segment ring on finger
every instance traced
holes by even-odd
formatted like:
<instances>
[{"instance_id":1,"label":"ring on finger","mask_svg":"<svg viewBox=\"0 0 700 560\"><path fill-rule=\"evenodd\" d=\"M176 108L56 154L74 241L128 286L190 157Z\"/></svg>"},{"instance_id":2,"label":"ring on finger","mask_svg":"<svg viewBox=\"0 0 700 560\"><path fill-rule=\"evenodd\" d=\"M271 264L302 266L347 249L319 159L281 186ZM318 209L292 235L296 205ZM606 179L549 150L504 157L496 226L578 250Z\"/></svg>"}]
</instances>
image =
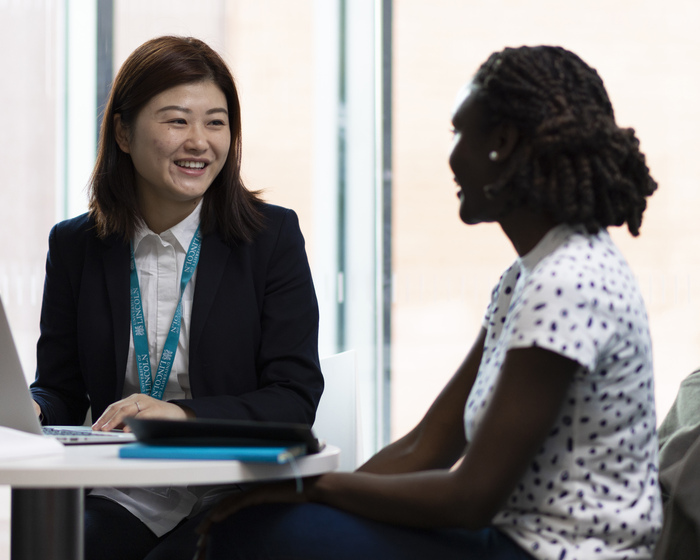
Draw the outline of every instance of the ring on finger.
<instances>
[{"instance_id":1,"label":"ring on finger","mask_svg":"<svg viewBox=\"0 0 700 560\"><path fill-rule=\"evenodd\" d=\"M137 408L139 414L141 411L140 406L138 402L139 401L134 401L135 404Z\"/></svg>"}]
</instances>

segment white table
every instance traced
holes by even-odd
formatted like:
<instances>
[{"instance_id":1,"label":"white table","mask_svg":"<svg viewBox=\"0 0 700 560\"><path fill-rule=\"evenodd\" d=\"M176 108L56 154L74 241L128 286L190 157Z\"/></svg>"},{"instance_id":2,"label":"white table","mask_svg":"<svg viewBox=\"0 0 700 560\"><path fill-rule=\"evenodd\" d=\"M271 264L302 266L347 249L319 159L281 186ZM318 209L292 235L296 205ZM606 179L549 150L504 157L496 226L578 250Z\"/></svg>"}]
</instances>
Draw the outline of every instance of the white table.
<instances>
[{"instance_id":1,"label":"white table","mask_svg":"<svg viewBox=\"0 0 700 560\"><path fill-rule=\"evenodd\" d=\"M155 486L255 482L294 478L298 475L311 476L334 470L338 467L340 451L337 447L327 446L321 453L298 458L294 469L291 464L247 463L236 461L218 461L122 459L118 457L119 445L83 445L66 447L64 454L30 459L8 461L0 464L0 483L12 486L11 535L12 560L83 560L83 503L84 489L101 486Z\"/></svg>"}]
</instances>

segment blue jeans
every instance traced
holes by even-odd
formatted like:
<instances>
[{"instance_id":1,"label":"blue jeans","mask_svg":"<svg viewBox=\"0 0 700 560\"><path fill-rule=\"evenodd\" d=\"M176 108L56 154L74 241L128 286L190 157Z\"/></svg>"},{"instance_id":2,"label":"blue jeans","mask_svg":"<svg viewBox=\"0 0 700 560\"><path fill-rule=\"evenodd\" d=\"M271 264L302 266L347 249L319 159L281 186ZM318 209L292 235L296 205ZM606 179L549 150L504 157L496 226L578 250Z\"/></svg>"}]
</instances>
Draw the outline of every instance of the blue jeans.
<instances>
[{"instance_id":1,"label":"blue jeans","mask_svg":"<svg viewBox=\"0 0 700 560\"><path fill-rule=\"evenodd\" d=\"M436 559L445 560L529 560L533 558L502 533L492 527L477 532L461 529L437 529L423 530L391 525L374 521L319 504L273 504L248 508L212 527L207 559L212 560L375 560Z\"/></svg>"}]
</instances>

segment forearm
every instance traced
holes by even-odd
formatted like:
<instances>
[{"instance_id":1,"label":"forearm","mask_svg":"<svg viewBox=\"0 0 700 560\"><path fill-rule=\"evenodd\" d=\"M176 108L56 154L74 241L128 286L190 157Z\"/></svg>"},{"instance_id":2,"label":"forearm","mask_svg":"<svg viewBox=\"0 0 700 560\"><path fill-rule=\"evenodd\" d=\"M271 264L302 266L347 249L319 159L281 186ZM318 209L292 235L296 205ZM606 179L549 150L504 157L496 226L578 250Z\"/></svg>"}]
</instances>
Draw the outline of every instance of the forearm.
<instances>
[{"instance_id":1,"label":"forearm","mask_svg":"<svg viewBox=\"0 0 700 560\"><path fill-rule=\"evenodd\" d=\"M358 472L363 472L377 474L397 474L415 472L428 468L421 459L420 455L415 452L415 436L412 432L402 438L387 446L378 452L362 465L358 468Z\"/></svg>"},{"instance_id":2,"label":"forearm","mask_svg":"<svg viewBox=\"0 0 700 560\"><path fill-rule=\"evenodd\" d=\"M355 514L382 522L419 528L446 527L461 527L477 529L488 525L494 513L493 505L489 503L489 497L472 492L470 497L466 488L462 489L455 473L447 470L434 470L415 473L387 476L364 473L331 473L321 476L307 491L308 500L329 505Z\"/></svg>"},{"instance_id":3,"label":"forearm","mask_svg":"<svg viewBox=\"0 0 700 560\"><path fill-rule=\"evenodd\" d=\"M40 323L40 335L37 345L37 365L35 378L31 384L31 390L33 398L41 408L44 424L82 424L90 403L88 399L85 382L81 369L78 345L76 293L73 288L74 284L71 273L74 263L65 258L65 247L79 245L80 241L70 235L60 234L66 231L57 225L51 231L48 242L49 248L46 263L46 273L42 301Z\"/></svg>"},{"instance_id":4,"label":"forearm","mask_svg":"<svg viewBox=\"0 0 700 560\"><path fill-rule=\"evenodd\" d=\"M83 423L89 404L87 397L84 393L75 396L71 393L60 393L54 390L37 387L32 387L31 391L33 399L40 408L43 416L42 423L49 425L53 424L70 425L78 425Z\"/></svg>"},{"instance_id":5,"label":"forearm","mask_svg":"<svg viewBox=\"0 0 700 560\"><path fill-rule=\"evenodd\" d=\"M421 421L411 432L379 452L358 470L379 474L395 474L422 471L433 469L450 469L465 452L466 444L463 421L464 407L478 370L484 343L485 333L482 329L466 358Z\"/></svg>"},{"instance_id":6,"label":"forearm","mask_svg":"<svg viewBox=\"0 0 700 560\"><path fill-rule=\"evenodd\" d=\"M248 420L259 420L279 422L311 424L315 413L317 397L308 396L310 392L321 385L321 380L316 383L310 380L307 387L285 387L278 385L269 386L237 395L224 394L212 395L203 395L195 394L193 399L180 399L169 402L190 410L197 418ZM320 372L317 379L321 379Z\"/></svg>"},{"instance_id":7,"label":"forearm","mask_svg":"<svg viewBox=\"0 0 700 560\"><path fill-rule=\"evenodd\" d=\"M465 452L466 443L463 420L465 404L477 373L483 349L486 332L482 328L479 335L462 363L447 385L442 391L419 424L409 433L375 455L358 470L364 472L382 474L394 474L451 468Z\"/></svg>"}]
</instances>

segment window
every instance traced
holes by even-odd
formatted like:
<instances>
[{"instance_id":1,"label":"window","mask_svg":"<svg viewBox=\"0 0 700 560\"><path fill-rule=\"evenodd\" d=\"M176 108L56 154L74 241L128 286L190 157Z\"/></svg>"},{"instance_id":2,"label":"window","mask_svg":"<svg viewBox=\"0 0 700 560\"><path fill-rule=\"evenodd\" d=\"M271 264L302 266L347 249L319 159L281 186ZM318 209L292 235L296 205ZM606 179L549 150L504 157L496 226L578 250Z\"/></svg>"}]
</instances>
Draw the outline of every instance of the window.
<instances>
[{"instance_id":1,"label":"window","mask_svg":"<svg viewBox=\"0 0 700 560\"><path fill-rule=\"evenodd\" d=\"M22 80L3 92L10 96L0 109L11 133L2 136L3 149L14 163L3 206L5 230L29 232L0 251L0 289L8 307L28 379L33 378L47 234L56 221L85 212L85 190L94 162L99 116L113 75L132 50L149 38L166 34L189 35L204 39L226 59L236 79L242 104L243 140L243 177L250 189L261 189L269 202L293 208L299 216L317 288L321 313L321 355L328 355L347 348L356 348L366 405L364 415L368 449L376 446L375 432L381 416L375 403L377 360L376 325L375 269L377 261L375 219L375 125L374 2L264 0L260 2L210 0L198 2L196 11L189 0L114 0L16 2L0 0L0 8L6 28L2 39L5 52L21 52L8 69Z\"/></svg>"},{"instance_id":2,"label":"window","mask_svg":"<svg viewBox=\"0 0 700 560\"><path fill-rule=\"evenodd\" d=\"M47 234L56 221L85 211L85 188L94 159L98 115L112 75L129 53L146 39L163 34L194 35L210 43L230 64L241 93L243 128L243 174L250 189L263 189L267 200L298 211L321 305L321 355L355 347L358 353L366 452L405 433L416 423L463 358L477 332L492 287L515 253L496 225L464 226L459 221L448 159L450 112L457 91L490 53L507 45L551 43L569 47L598 69L606 83L621 124L635 126L660 189L651 199L639 240L621 230L613 232L638 276L647 300L654 343L659 418L666 414L682 378L697 367L700 297L696 294L700 257L694 246L700 226L694 215L700 192L695 186L699 164L693 150L700 109L692 99L700 84L696 30L700 7L683 0L669 0L661 13L656 5L596 0L581 4L534 0L528 3L401 0L199 0L195 11L190 0L34 0L0 0L5 77L0 108L3 125L0 146L6 164L1 210L4 243L0 249L0 287L28 377L33 378Z\"/></svg>"}]
</instances>

